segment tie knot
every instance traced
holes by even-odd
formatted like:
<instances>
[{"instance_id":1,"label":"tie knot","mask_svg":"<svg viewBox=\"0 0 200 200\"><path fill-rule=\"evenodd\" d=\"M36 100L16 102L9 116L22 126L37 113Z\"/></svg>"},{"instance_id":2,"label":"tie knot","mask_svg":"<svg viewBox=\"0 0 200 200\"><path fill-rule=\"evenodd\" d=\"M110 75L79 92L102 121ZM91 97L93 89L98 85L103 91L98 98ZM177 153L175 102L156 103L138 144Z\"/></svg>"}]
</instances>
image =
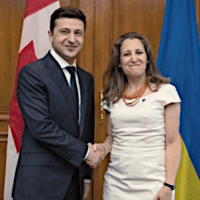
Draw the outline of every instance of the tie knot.
<instances>
[{"instance_id":1,"label":"tie knot","mask_svg":"<svg viewBox=\"0 0 200 200\"><path fill-rule=\"evenodd\" d=\"M70 67L66 67L66 68L69 72L71 75L71 76L75 76L75 67L73 66L68 66Z\"/></svg>"}]
</instances>

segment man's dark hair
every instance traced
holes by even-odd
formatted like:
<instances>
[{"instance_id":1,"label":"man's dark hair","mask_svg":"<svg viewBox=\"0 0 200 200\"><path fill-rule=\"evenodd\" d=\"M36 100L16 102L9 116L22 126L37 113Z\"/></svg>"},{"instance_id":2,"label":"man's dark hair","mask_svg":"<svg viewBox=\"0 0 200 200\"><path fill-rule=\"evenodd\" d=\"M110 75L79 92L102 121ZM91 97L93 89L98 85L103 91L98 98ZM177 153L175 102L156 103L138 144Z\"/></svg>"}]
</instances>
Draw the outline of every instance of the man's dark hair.
<instances>
[{"instance_id":1,"label":"man's dark hair","mask_svg":"<svg viewBox=\"0 0 200 200\"><path fill-rule=\"evenodd\" d=\"M68 6L64 7L62 7L54 11L55 12L51 15L50 24L50 31L53 32L55 25L55 20L59 18L76 18L81 20L82 22L83 20L84 26L84 31L86 28L86 18L82 11L74 7Z\"/></svg>"}]
</instances>

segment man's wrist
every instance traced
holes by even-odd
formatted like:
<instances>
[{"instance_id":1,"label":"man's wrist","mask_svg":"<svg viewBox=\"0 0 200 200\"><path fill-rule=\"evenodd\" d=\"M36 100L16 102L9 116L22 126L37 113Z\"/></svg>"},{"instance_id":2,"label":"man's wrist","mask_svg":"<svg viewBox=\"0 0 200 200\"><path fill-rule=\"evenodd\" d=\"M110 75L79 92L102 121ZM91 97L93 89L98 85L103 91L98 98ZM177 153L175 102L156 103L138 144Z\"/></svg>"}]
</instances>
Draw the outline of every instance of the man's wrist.
<instances>
[{"instance_id":1,"label":"man's wrist","mask_svg":"<svg viewBox=\"0 0 200 200\"><path fill-rule=\"evenodd\" d=\"M84 183L91 183L91 179L84 179Z\"/></svg>"},{"instance_id":2,"label":"man's wrist","mask_svg":"<svg viewBox=\"0 0 200 200\"><path fill-rule=\"evenodd\" d=\"M86 160L89 154L90 147L87 145L87 150L85 156L83 160Z\"/></svg>"}]
</instances>

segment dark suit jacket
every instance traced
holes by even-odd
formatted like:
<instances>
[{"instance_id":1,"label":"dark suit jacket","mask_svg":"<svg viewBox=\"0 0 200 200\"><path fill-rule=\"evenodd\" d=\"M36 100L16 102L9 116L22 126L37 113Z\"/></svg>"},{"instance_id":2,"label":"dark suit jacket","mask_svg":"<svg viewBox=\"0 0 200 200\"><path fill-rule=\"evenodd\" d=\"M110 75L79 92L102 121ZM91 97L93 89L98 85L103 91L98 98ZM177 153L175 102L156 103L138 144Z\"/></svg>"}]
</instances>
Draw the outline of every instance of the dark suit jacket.
<instances>
[{"instance_id":1,"label":"dark suit jacket","mask_svg":"<svg viewBox=\"0 0 200 200\"><path fill-rule=\"evenodd\" d=\"M14 199L25 200L63 200L68 188L75 168L79 168L80 177L84 179L85 169L83 159L87 150L87 142L93 142L94 118L94 87L92 75L78 67L77 72L80 81L81 97L81 118L79 127L76 117L75 104L68 84L60 67L55 59L48 53L45 57L24 67L21 71L19 75L17 93L18 100L25 123L20 154L16 172L13 190ZM79 186L81 191L82 185ZM82 184L81 179L79 184Z\"/></svg>"}]
</instances>

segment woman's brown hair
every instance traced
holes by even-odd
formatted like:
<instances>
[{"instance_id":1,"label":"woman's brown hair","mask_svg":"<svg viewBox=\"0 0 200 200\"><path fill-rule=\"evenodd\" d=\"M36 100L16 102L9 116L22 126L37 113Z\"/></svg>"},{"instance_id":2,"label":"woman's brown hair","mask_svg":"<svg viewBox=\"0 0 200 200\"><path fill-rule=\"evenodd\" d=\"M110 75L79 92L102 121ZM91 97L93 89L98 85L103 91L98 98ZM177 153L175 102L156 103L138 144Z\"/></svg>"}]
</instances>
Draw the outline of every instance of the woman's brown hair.
<instances>
[{"instance_id":1,"label":"woman's brown hair","mask_svg":"<svg viewBox=\"0 0 200 200\"><path fill-rule=\"evenodd\" d=\"M108 67L103 76L104 92L103 90L104 98L109 106L110 102L116 103L122 96L124 92L126 84L128 80L121 67L119 67L120 61L120 50L123 42L127 39L132 39L136 38L140 40L144 46L145 51L147 55L147 60L148 62L146 68L146 81L149 88L153 91L157 91L159 87L160 84L169 82L169 78L164 78L161 74L157 68L153 55L153 52L150 44L146 38L142 35L136 32L129 32L120 36L116 42L115 42L113 47L112 50ZM155 83L156 87L154 90L150 87L150 83Z\"/></svg>"}]
</instances>

